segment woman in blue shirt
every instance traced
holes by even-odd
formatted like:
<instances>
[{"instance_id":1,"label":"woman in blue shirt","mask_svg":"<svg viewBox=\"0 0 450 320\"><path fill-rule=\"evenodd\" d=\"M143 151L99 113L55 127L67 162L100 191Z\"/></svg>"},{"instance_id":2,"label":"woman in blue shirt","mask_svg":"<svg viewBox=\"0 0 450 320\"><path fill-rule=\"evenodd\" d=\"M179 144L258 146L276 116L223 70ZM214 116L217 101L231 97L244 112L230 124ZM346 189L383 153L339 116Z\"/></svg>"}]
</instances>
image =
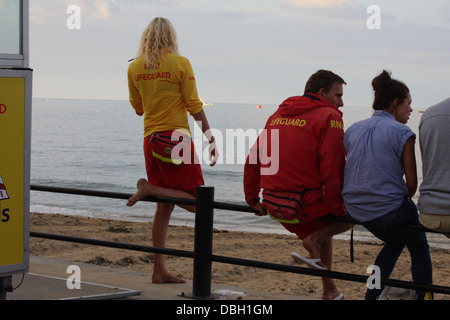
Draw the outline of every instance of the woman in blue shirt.
<instances>
[{"instance_id":1,"label":"woman in blue shirt","mask_svg":"<svg viewBox=\"0 0 450 320\"><path fill-rule=\"evenodd\" d=\"M411 97L408 87L401 82L391 78L389 71L384 71L371 82L375 93L373 108L375 112L371 118L358 122L351 126L345 134L344 140L347 156L344 179L343 196L348 213L355 219L362 223L367 229L385 243L374 264L380 268L382 278L389 278L406 244L411 255L412 273L414 282L432 284L432 268L428 243L424 232L401 228L406 225L419 224L417 208L411 199L417 189L417 174L414 145L416 136L406 124L412 111L411 106ZM382 288L367 289L366 300L375 299L381 294ZM422 299L431 297L422 291L417 291L417 298Z\"/></svg>"}]
</instances>

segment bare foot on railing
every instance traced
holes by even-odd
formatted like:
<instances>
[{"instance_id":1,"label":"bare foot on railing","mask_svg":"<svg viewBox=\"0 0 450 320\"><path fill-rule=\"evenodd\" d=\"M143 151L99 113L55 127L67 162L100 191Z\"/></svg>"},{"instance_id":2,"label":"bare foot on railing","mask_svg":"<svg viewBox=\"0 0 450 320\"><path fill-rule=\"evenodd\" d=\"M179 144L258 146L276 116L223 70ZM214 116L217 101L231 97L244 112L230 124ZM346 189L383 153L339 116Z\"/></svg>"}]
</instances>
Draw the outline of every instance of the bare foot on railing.
<instances>
[{"instance_id":1,"label":"bare foot on railing","mask_svg":"<svg viewBox=\"0 0 450 320\"><path fill-rule=\"evenodd\" d=\"M151 195L152 186L147 180L142 178L137 183L137 192L131 197L129 199L126 205L130 207L134 206L137 202Z\"/></svg>"},{"instance_id":2,"label":"bare foot on railing","mask_svg":"<svg viewBox=\"0 0 450 320\"><path fill-rule=\"evenodd\" d=\"M164 273L166 274L157 275L153 274L152 279L152 283L158 284L165 283L185 283L187 282L183 279L177 277L169 273Z\"/></svg>"}]
</instances>

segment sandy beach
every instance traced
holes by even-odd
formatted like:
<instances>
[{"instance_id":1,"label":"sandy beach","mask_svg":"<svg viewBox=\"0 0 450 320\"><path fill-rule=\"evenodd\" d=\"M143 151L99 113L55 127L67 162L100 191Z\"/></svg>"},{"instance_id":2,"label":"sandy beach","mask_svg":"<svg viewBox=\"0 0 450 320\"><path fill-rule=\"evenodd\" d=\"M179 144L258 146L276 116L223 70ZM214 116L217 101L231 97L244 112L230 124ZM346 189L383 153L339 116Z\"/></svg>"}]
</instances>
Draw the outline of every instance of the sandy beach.
<instances>
[{"instance_id":1,"label":"sandy beach","mask_svg":"<svg viewBox=\"0 0 450 320\"><path fill-rule=\"evenodd\" d=\"M30 231L59 234L136 244L151 245L151 223L131 222L49 214L32 213L30 219ZM317 277L218 263L213 263L213 282L278 294L298 295L312 299L320 299L322 292L321 279ZM213 253L217 255L286 264L295 264L290 254L293 250L306 255L300 241L295 236L215 230ZM31 255L62 259L78 262L91 263L113 267L130 269L151 274L152 268L152 254L58 241L40 239L31 237L30 242ZM354 262L350 262L350 245L348 240L334 240L334 271L366 275L367 267L373 264L376 256L381 249L381 243L354 241ZM430 248L433 265L433 277L435 285L450 286L449 249ZM188 227L170 226L167 242L167 248L193 251L194 243L194 230ZM174 274L185 279L192 279L193 259L168 256L166 260L167 269ZM337 286L347 300L363 300L366 289L365 284L340 280L336 280ZM406 248L399 260L391 278L411 281L409 254ZM435 300L449 300L450 295L436 294Z\"/></svg>"}]
</instances>

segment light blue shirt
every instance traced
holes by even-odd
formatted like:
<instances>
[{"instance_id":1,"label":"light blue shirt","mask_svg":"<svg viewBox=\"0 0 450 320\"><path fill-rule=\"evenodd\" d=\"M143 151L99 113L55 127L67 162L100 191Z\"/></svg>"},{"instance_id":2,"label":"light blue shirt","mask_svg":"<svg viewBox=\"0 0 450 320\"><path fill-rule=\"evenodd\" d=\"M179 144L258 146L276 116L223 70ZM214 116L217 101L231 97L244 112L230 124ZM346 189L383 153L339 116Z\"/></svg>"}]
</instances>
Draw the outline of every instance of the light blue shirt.
<instances>
[{"instance_id":1,"label":"light blue shirt","mask_svg":"<svg viewBox=\"0 0 450 320\"><path fill-rule=\"evenodd\" d=\"M395 120L394 116L386 112L378 110L368 119L356 123L347 130L344 137L344 143L347 154L347 160L344 173L344 185L342 195L348 212L352 217L361 222L365 222L378 218L399 207L408 191L404 178L404 172L401 159L405 143L411 136L415 136L414 132L407 126Z\"/></svg>"}]
</instances>

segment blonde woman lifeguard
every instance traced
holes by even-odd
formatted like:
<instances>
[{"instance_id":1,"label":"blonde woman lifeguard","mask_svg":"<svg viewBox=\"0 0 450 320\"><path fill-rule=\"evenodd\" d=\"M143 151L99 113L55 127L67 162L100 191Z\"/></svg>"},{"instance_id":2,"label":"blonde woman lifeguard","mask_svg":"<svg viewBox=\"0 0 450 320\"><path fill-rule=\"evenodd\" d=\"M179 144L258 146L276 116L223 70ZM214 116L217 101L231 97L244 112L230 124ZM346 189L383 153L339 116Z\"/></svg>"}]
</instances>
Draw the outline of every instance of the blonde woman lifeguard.
<instances>
[{"instance_id":1,"label":"blonde woman lifeguard","mask_svg":"<svg viewBox=\"0 0 450 320\"><path fill-rule=\"evenodd\" d=\"M210 165L214 166L219 157L206 115L203 109L203 104L198 95L194 73L189 60L179 55L175 29L168 19L159 17L152 20L143 33L136 59L129 65L128 74L129 100L132 106L139 116L144 116L144 149L147 179L140 179L137 184L137 192L127 201L127 206L132 207L139 201L149 196L190 199L195 199L197 186L204 185L202 170L191 137L188 119L188 113L193 117L209 141ZM167 203L158 203L153 223L152 233L153 245L164 249L170 218L175 205ZM153 283L177 282L186 282L166 271L163 254L154 254ZM194 212L196 207L179 205L187 210Z\"/></svg>"}]
</instances>

